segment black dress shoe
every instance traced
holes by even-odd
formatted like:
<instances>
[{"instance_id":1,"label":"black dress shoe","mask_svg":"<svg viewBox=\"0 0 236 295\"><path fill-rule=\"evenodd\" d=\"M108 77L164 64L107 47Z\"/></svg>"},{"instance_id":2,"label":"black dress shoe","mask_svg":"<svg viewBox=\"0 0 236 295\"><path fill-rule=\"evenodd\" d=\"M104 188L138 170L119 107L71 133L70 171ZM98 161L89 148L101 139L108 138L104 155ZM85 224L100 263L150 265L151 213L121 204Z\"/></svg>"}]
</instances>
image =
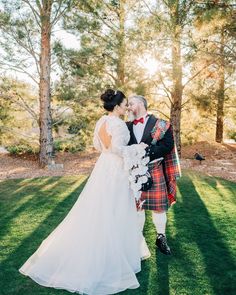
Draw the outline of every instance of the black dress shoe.
<instances>
[{"instance_id":1,"label":"black dress shoe","mask_svg":"<svg viewBox=\"0 0 236 295\"><path fill-rule=\"evenodd\" d=\"M169 246L168 246L166 238L164 234L158 234L156 241L156 245L157 247L160 251L162 253L166 255L171 255L171 252Z\"/></svg>"}]
</instances>

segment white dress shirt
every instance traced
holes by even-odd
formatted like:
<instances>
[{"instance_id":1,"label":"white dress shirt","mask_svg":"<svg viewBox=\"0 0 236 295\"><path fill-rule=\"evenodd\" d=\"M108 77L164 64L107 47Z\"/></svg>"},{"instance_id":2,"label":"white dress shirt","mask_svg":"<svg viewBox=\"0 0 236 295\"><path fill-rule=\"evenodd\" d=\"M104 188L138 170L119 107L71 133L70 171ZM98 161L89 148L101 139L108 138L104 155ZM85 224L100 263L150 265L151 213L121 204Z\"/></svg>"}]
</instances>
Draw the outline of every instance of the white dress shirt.
<instances>
[{"instance_id":1,"label":"white dress shirt","mask_svg":"<svg viewBox=\"0 0 236 295\"><path fill-rule=\"evenodd\" d=\"M148 114L145 114L143 117L144 119L144 123L139 123L135 124L137 125L133 124L133 131L135 136L138 143L140 143L144 132L145 127L149 117ZM142 118L141 117L139 118L138 119Z\"/></svg>"}]
</instances>

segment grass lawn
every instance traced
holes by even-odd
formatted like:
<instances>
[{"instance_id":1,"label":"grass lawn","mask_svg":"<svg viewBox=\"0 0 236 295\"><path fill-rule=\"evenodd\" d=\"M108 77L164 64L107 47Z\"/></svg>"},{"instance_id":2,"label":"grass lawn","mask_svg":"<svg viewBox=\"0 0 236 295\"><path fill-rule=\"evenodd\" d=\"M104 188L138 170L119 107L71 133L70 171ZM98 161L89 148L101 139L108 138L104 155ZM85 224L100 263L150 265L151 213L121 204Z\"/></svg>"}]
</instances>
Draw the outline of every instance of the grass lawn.
<instances>
[{"instance_id":1,"label":"grass lawn","mask_svg":"<svg viewBox=\"0 0 236 295\"><path fill-rule=\"evenodd\" d=\"M129 295L145 294L154 295L208 295L212 294L227 295L236 294L236 271L235 262L236 244L235 240L236 234L236 184L222 179L204 176L186 170L184 175L179 181L178 203L168 212L168 224L167 237L172 250L173 256L165 256L155 251L155 231L151 221L151 214L147 213L147 222L145 228L145 234L153 256L142 263L142 271L137 275L141 286L139 289L126 291L120 294ZM75 176L71 177L53 177L30 179L7 180L0 183L0 295L53 295L72 294L66 291L42 287L19 273L18 269L37 248L41 242L56 226L64 217L77 199L86 181L86 176Z\"/></svg>"}]
</instances>

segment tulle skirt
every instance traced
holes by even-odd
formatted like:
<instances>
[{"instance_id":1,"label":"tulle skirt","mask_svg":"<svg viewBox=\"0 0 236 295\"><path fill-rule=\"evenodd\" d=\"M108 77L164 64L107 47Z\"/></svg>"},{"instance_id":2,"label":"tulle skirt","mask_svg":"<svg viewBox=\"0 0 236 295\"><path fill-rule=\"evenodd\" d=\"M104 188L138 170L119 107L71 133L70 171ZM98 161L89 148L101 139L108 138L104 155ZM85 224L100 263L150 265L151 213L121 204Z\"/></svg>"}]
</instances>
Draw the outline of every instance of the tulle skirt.
<instances>
[{"instance_id":1,"label":"tulle skirt","mask_svg":"<svg viewBox=\"0 0 236 295\"><path fill-rule=\"evenodd\" d=\"M123 160L118 156L108 152L103 152L100 156L88 181L78 199L66 217L57 227L41 244L37 250L25 263L19 270L22 274L30 277L39 284L44 286L67 290L71 292L77 292L81 294L97 295L114 294L129 288L136 288L140 286L134 273L140 272L140 261L138 223L135 202L129 187L128 180L128 174L123 168Z\"/></svg>"}]
</instances>

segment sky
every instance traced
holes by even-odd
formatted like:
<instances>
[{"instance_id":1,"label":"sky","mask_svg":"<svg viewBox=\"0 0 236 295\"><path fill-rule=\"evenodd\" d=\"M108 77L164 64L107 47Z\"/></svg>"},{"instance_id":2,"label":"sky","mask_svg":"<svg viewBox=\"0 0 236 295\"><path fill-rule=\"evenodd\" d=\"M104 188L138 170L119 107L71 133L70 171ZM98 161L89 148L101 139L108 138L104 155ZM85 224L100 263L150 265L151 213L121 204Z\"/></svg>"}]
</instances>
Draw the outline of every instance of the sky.
<instances>
[{"instance_id":1,"label":"sky","mask_svg":"<svg viewBox=\"0 0 236 295\"><path fill-rule=\"evenodd\" d=\"M80 47L80 43L79 38L72 34L67 32L67 31L61 29L56 31L55 31L53 40L57 39L61 41L66 48L70 48L79 49Z\"/></svg>"},{"instance_id":2,"label":"sky","mask_svg":"<svg viewBox=\"0 0 236 295\"><path fill-rule=\"evenodd\" d=\"M75 49L79 49L80 47L80 42L79 37L72 34L62 29L61 28L59 24L57 24L57 26L54 31L52 35L52 43L57 40L61 41L64 46L68 49L71 48ZM143 66L146 71L147 71L147 75L152 76L156 71L157 67L157 63L153 57L149 56L145 56L144 58L139 60L138 63ZM21 73L9 70L7 73L8 74L14 78L21 80L22 80L35 86L35 83L28 75ZM52 71L51 74L51 78L52 82L56 81L58 78L58 73L60 76L60 69L58 68L57 67L56 71ZM146 0L145 3L150 7L155 1L153 0ZM32 74L36 72L36 68L32 67L28 70ZM2 8L3 10L3 5L1 1L1 0L0 1L0 9ZM0 49L0 55L1 53L1 47Z\"/></svg>"},{"instance_id":3,"label":"sky","mask_svg":"<svg viewBox=\"0 0 236 295\"><path fill-rule=\"evenodd\" d=\"M56 30L52 36L52 42L57 40L61 41L64 46L68 49L71 48L75 49L79 49L80 47L80 42L78 37L64 30L60 29ZM34 81L27 75L22 73L8 70L8 74L14 78L24 81L35 86L35 85ZM57 74L59 71L59 69L57 69L57 73L55 73L56 72L52 72L51 75L52 82L54 82L58 77L58 75ZM30 73L34 73L36 70L36 69L32 67L29 71ZM0 48L0 52L1 54L1 50Z\"/></svg>"},{"instance_id":4,"label":"sky","mask_svg":"<svg viewBox=\"0 0 236 295\"><path fill-rule=\"evenodd\" d=\"M70 49L68 48L79 49L80 47L80 42L79 37L72 34L64 30L63 30L58 24L56 29L55 27L55 30L52 35L52 43L57 40L61 41L65 48ZM142 59L138 60L139 65L141 65L146 71L148 76L150 76L154 75L157 70L158 64L158 62L151 56L147 55ZM8 74L14 78L16 78L20 80L22 80L35 86L35 83L28 75L21 73L13 71L8 71L7 75ZM57 67L56 71L52 71L51 74L51 78L52 82L56 81L58 78L58 73L60 76L60 69L58 68ZM36 68L32 67L28 70L32 74L36 72ZM147 0L145 3L149 5L153 4L153 0ZM0 2L0 10L1 8L1 0ZM0 52L1 54L1 50L0 48Z\"/></svg>"},{"instance_id":5,"label":"sky","mask_svg":"<svg viewBox=\"0 0 236 295\"><path fill-rule=\"evenodd\" d=\"M52 41L56 41L57 40L61 41L64 46L68 49L71 48L75 49L79 49L80 47L80 42L78 37L64 30L60 29L59 29L54 32L54 33L52 37ZM148 75L151 76L155 74L157 70L158 66L158 62L152 56L148 55L147 55L142 59L138 59L138 64L144 68L147 72ZM25 74L12 71L9 73L14 77L16 78L24 81L31 84L35 83ZM53 82L58 79L58 72L60 72L59 68L56 73L52 71L51 76L52 82ZM32 68L30 72L32 72L33 73L35 69Z\"/></svg>"}]
</instances>

